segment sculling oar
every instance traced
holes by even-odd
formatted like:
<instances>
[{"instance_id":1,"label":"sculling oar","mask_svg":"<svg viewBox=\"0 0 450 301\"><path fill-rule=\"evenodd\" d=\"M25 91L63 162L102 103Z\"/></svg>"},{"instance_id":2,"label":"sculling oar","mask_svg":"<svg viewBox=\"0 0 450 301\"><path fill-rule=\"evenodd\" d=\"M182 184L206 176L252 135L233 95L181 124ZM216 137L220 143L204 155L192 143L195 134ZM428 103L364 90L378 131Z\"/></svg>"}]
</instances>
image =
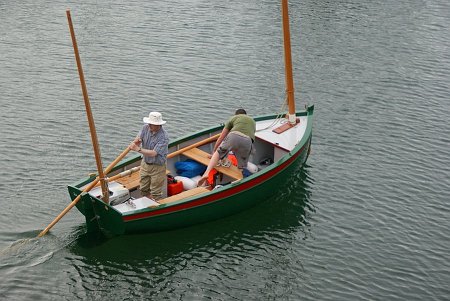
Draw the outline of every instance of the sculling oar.
<instances>
[{"instance_id":1,"label":"sculling oar","mask_svg":"<svg viewBox=\"0 0 450 301\"><path fill-rule=\"evenodd\" d=\"M169 156L166 157L170 158L174 157L188 150L196 147L199 146L210 143L216 140L217 140L220 135L221 134L217 134L215 135L210 137L183 148L173 152L167 155Z\"/></svg>"},{"instance_id":2,"label":"sculling oar","mask_svg":"<svg viewBox=\"0 0 450 301\"><path fill-rule=\"evenodd\" d=\"M79 200L80 200L82 193L81 193L48 225L37 237L41 237L47 233L65 214L76 205ZM127 148L105 169L104 173L106 174L110 172L116 164L126 156L130 150L127 146ZM98 176L97 177L97 178L86 187L83 191L83 193L85 192L89 192L99 181L100 180Z\"/></svg>"}]
</instances>

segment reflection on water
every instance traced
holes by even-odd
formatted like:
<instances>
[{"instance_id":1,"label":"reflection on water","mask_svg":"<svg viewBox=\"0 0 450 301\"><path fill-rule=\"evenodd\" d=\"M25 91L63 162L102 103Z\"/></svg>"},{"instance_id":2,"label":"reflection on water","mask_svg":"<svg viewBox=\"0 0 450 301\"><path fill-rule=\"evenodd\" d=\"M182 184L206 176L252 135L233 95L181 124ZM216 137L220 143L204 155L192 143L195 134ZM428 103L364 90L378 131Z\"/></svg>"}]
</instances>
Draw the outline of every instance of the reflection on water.
<instances>
[{"instance_id":1,"label":"reflection on water","mask_svg":"<svg viewBox=\"0 0 450 301\"><path fill-rule=\"evenodd\" d=\"M110 238L102 236L93 237L86 234L80 236L68 246L68 251L74 255L70 260L79 273L80 278L87 287L103 287L103 282L112 281L118 277L134 276L145 282L138 284L134 282L133 286L139 289L150 289L151 295L164 294L169 295L172 290L185 289L188 284L179 282L181 278L198 277L207 284L209 280L203 279L205 275L201 276L201 270L205 267L217 266L217 272L224 270L239 270L242 263L263 256L271 256L275 253L292 248L293 241L299 239L308 239L310 232L309 215L314 212L314 205L310 203L311 199L310 185L312 181L307 170L298 168L294 177L289 179L281 189L278 196L239 214L212 222L177 230L150 234L127 235ZM233 279L233 275L223 275L220 276ZM212 290L204 293L213 297ZM178 283L178 288L172 286L173 281ZM205 273L213 273L209 268ZM298 261L294 265L302 265Z\"/></svg>"}]
</instances>

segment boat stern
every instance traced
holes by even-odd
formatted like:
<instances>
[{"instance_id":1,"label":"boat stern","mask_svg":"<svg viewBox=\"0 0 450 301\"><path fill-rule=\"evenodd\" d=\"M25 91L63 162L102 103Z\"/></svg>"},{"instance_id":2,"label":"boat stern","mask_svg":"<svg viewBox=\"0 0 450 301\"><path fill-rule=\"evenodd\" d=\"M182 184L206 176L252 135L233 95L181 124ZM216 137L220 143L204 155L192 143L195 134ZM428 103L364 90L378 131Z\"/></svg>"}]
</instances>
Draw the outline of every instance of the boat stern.
<instances>
[{"instance_id":1,"label":"boat stern","mask_svg":"<svg viewBox=\"0 0 450 301\"><path fill-rule=\"evenodd\" d=\"M82 192L77 188L69 185L68 190L73 201L77 196L81 194L80 200L76 204L77 209L85 216L87 232L92 233L101 231L106 234L115 235L119 235L125 233L125 227L121 213L116 210L108 204L86 192Z\"/></svg>"}]
</instances>

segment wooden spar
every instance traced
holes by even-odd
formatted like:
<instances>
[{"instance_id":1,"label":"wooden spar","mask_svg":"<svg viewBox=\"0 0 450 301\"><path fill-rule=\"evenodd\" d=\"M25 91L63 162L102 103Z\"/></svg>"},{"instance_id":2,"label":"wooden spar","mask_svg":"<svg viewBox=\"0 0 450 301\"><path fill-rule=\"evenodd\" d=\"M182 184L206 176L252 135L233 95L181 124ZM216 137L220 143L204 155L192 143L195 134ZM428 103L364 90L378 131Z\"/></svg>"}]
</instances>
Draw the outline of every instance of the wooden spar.
<instances>
[{"instance_id":1,"label":"wooden spar","mask_svg":"<svg viewBox=\"0 0 450 301\"><path fill-rule=\"evenodd\" d=\"M43 231L42 230L38 236L38 237L42 237L71 209L74 207L81 198L82 194L80 194L53 220ZM104 173L106 174L110 172L120 160L121 160L127 155L130 150L127 146L127 148L106 168ZM89 184L83 191L83 193L85 192L89 192L99 181L99 177L97 177L94 181Z\"/></svg>"},{"instance_id":2,"label":"wooden spar","mask_svg":"<svg viewBox=\"0 0 450 301\"><path fill-rule=\"evenodd\" d=\"M168 158L172 158L190 149L206 144L210 143L216 140L217 140L220 135L221 134L217 134L215 135L210 137L183 148L173 152L168 155Z\"/></svg>"},{"instance_id":3,"label":"wooden spar","mask_svg":"<svg viewBox=\"0 0 450 301\"><path fill-rule=\"evenodd\" d=\"M282 13L283 31L284 45L285 67L285 74L286 90L288 109L289 107L287 117L289 122L283 124L277 128L273 129L272 131L278 134L280 134L288 130L293 127L300 122L300 118L296 118L295 103L294 90L293 77L292 64L291 49L290 38L289 19L288 4L288 0L282 0Z\"/></svg>"},{"instance_id":4,"label":"wooden spar","mask_svg":"<svg viewBox=\"0 0 450 301\"><path fill-rule=\"evenodd\" d=\"M91 136L92 143L94 151L96 163L102 189L102 198L105 203L109 203L109 192L105 178L105 175L103 171L99 146L93 117L91 109L83 72L82 66L74 30L71 18L70 10L67 10L66 13L68 21L74 50L78 69L79 77L83 95Z\"/></svg>"},{"instance_id":5,"label":"wooden spar","mask_svg":"<svg viewBox=\"0 0 450 301\"><path fill-rule=\"evenodd\" d=\"M285 65L285 73L286 85L287 101L289 108L289 122L294 125L296 124L295 109L294 87L293 80L292 62L291 53L290 32L289 23L288 0L282 0L282 9L283 29L284 43Z\"/></svg>"}]
</instances>

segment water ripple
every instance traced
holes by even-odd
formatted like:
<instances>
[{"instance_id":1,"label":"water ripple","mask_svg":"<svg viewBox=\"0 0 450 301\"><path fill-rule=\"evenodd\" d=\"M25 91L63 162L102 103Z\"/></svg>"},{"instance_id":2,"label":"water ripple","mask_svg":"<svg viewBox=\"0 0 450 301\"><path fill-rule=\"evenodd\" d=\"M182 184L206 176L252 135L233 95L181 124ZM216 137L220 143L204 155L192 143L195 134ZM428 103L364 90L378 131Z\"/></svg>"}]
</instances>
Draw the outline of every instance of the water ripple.
<instances>
[{"instance_id":1,"label":"water ripple","mask_svg":"<svg viewBox=\"0 0 450 301\"><path fill-rule=\"evenodd\" d=\"M43 239L33 239L68 203L66 186L96 169L80 87L64 13L66 7L71 7L104 164L111 162L139 131L142 118L150 109L163 111L171 139L225 121L237 105L249 108L253 116L278 111L284 98L284 82L279 1L216 2L188 1L149 1L69 3L49 3L45 1L6 2L0 5L0 65L1 108L0 115L1 204L4 216L0 222L1 272L0 295L7 299L172 299L257 300L263 298L277 300L444 300L448 298L449 240L450 158L448 154L450 138L448 94L450 68L449 5L447 1L291 1L291 27L296 96L303 106L305 100L316 105L313 146L307 167L288 179L277 197L233 217L179 231L105 239L84 237L83 217L72 211Z\"/></svg>"}]
</instances>

